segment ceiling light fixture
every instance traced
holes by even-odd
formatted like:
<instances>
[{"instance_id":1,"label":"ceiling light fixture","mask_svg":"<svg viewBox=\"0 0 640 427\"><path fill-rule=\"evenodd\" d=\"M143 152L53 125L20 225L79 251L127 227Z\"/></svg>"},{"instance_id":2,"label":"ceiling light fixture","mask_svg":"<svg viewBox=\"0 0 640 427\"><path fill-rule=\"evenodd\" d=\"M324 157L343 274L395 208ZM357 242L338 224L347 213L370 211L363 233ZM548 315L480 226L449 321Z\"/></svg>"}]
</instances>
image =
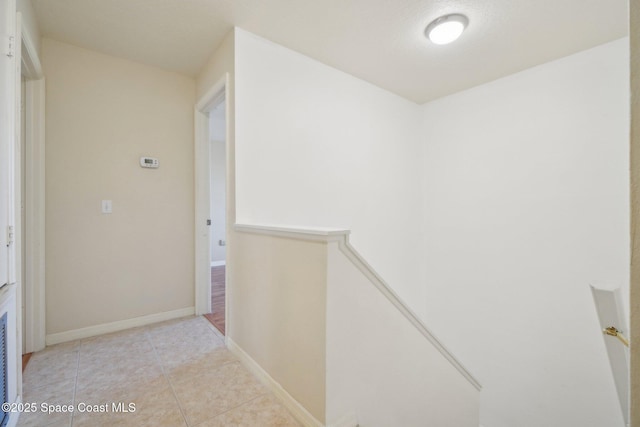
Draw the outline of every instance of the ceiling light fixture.
<instances>
[{"instance_id":1,"label":"ceiling light fixture","mask_svg":"<svg viewBox=\"0 0 640 427\"><path fill-rule=\"evenodd\" d=\"M450 43L458 39L467 26L469 21L467 17L461 14L451 14L449 15L441 16L430 23L425 30L425 35L429 40L435 44L441 45Z\"/></svg>"}]
</instances>

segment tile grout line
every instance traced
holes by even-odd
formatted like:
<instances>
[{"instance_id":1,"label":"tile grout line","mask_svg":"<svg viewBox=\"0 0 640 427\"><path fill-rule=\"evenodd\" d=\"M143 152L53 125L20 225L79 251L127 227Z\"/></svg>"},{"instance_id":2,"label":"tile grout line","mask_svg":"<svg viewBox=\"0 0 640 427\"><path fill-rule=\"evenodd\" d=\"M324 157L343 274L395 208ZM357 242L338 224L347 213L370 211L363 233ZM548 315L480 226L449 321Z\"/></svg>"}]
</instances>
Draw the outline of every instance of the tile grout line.
<instances>
[{"instance_id":1,"label":"tile grout line","mask_svg":"<svg viewBox=\"0 0 640 427\"><path fill-rule=\"evenodd\" d=\"M255 400L265 396L273 396L268 390L267 391L237 405L217 414L213 417L203 421L194 426L189 427L197 427L209 421L252 402ZM222 341L223 346L228 350L224 337L225 336L220 336L221 332L211 323L207 319L202 316L197 316L203 320L206 325L214 332L214 336ZM240 367L244 365L238 360L223 363L215 369L217 370L223 367L232 363L238 363ZM252 374L251 374L254 378L256 377Z\"/></svg>"},{"instance_id":2,"label":"tile grout line","mask_svg":"<svg viewBox=\"0 0 640 427\"><path fill-rule=\"evenodd\" d=\"M190 427L191 425L187 419L185 412L177 395L171 380L165 371L165 367L161 360L154 342L148 330L145 327L145 336L148 341L151 345L153 349L154 355L160 367L163 376L167 382L170 388L186 426Z\"/></svg>"},{"instance_id":3,"label":"tile grout line","mask_svg":"<svg viewBox=\"0 0 640 427\"><path fill-rule=\"evenodd\" d=\"M255 400L265 396L270 396L270 392L266 392L262 394L260 394L246 401L239 404L239 405L235 406L217 414L213 417L205 420L198 424L192 427L197 427L202 425L207 422L223 415L229 412L239 408L254 401Z\"/></svg>"},{"instance_id":4,"label":"tile grout line","mask_svg":"<svg viewBox=\"0 0 640 427\"><path fill-rule=\"evenodd\" d=\"M80 354L83 343L81 339L78 344L77 355L76 368L74 385L72 399L72 405L76 406L76 399L78 379L79 374ZM70 427L73 427L76 411L74 410L71 415L70 420Z\"/></svg>"},{"instance_id":5,"label":"tile grout line","mask_svg":"<svg viewBox=\"0 0 640 427\"><path fill-rule=\"evenodd\" d=\"M193 427L196 427L203 424L208 421L240 407L253 401L264 396L274 397L272 392L267 390L266 392L248 400L238 405L223 412L218 414L214 417L204 421ZM228 349L225 337L216 327L203 316L198 316L203 319L205 323L210 329L214 331L215 336L222 341L223 346ZM242 362L238 360L237 361L222 363L221 367L231 363L238 363L243 366ZM290 411L286 407L285 409L288 414L294 418L298 422L296 418L292 416ZM252 374L251 374L254 378L256 377ZM262 383L261 381L258 382Z\"/></svg>"},{"instance_id":6,"label":"tile grout line","mask_svg":"<svg viewBox=\"0 0 640 427\"><path fill-rule=\"evenodd\" d=\"M192 427L196 427L203 424L208 421L216 418L231 411L236 409L257 399L264 396L270 395L269 391L258 395L250 399L224 411L215 415L215 416L200 423ZM218 329L210 322L203 316L197 316L201 318L208 327L210 329L214 332L214 336L220 340L225 348L228 350L224 337ZM242 363L238 360L226 362L221 364L217 369L232 363L237 363L242 367Z\"/></svg>"},{"instance_id":7,"label":"tile grout line","mask_svg":"<svg viewBox=\"0 0 640 427\"><path fill-rule=\"evenodd\" d=\"M222 335L222 332L221 332L210 322L203 316L197 316L202 319L211 330L213 330L214 334L216 338L220 339L225 347L226 349L226 341L225 336L227 335Z\"/></svg>"},{"instance_id":8,"label":"tile grout line","mask_svg":"<svg viewBox=\"0 0 640 427\"><path fill-rule=\"evenodd\" d=\"M264 390L243 401L239 402L217 414L203 413L206 418L201 421L197 419L191 420L186 414L186 405L177 394L177 390L187 383L183 384L183 375L174 375L172 358L163 359L164 352L159 352L162 347L164 334L156 335L152 326L147 326L140 329L141 334L140 340L149 344L154 354L152 357L156 362L164 379L169 387L174 398L173 402L167 401L169 407L174 408L172 405L176 404L184 423L185 427L193 427L200 426L230 412L246 406L257 400L271 395L268 390ZM72 388L71 404L77 406L78 395L82 397L82 393L79 393L79 365L86 365L87 361L83 364L81 359L83 353L92 354L92 346L93 342L90 340L81 339L76 341L75 347L72 351L76 358L76 361L70 360L69 368L74 371L74 377L69 377L69 384ZM208 342L211 338L215 344L214 350L218 349L227 352L229 352L223 337L217 330L214 325L210 324L203 316L194 316L200 319L193 324L193 331L197 332L197 336L206 336ZM212 370L213 371L222 369L232 364L236 364L241 367L244 365L235 357L224 357L218 360L217 356L214 363L206 371ZM69 417L65 423L65 427L72 427L85 419L83 418L76 420L78 414L75 410ZM200 375L202 369L193 371L193 375ZM201 347L195 346L192 351L188 351L189 355L195 351ZM186 362L176 361L180 363L176 367L182 366ZM208 329L202 328L202 322L206 325ZM153 363L151 359L146 363L150 365ZM173 385L173 379L175 379L177 384ZM233 382L235 375L230 377ZM62 355L66 354L66 348ZM163 360L167 360L166 365ZM255 380L255 375L251 375ZM180 393L185 397L184 393ZM206 366L211 365L207 363Z\"/></svg>"},{"instance_id":9,"label":"tile grout line","mask_svg":"<svg viewBox=\"0 0 640 427\"><path fill-rule=\"evenodd\" d=\"M212 417L194 425L190 424L185 414L170 377L166 374L164 365L160 359L157 349L153 341L153 339L146 329L145 333L154 350L154 353L160 365L163 375L166 379L177 402L182 415L188 427L196 427L203 424L208 421L252 401L258 398L269 394L268 392L259 395L232 408L230 408ZM212 330L216 328L202 316L195 316L199 319ZM229 361L223 363L214 370L218 370L223 367L230 364L235 363L241 364L239 360L235 360ZM214 337L220 341L225 349L227 344L216 334L218 333L217 328L214 332Z\"/></svg>"},{"instance_id":10,"label":"tile grout line","mask_svg":"<svg viewBox=\"0 0 640 427\"><path fill-rule=\"evenodd\" d=\"M47 401L35 398L29 401L25 400L25 395L33 394L35 396L39 396L39 393L50 388L55 386L59 381L65 381L65 378L58 381L54 381L50 380L44 384L41 382L36 385L32 383L30 387L27 378L36 377L37 379L36 373L33 372L33 367L40 359L43 356L45 361L53 356L42 354L45 353L45 349L32 353L33 357L32 368L23 372L23 377L22 404L31 404L44 403ZM29 417L29 415L34 414L41 411L40 406L38 406L38 410L32 412L23 411L25 412L20 415L17 426L21 426L25 423L24 419ZM62 421L50 420L44 425L53 425ZM72 392L72 402L74 398ZM71 422L71 417L69 417L69 422ZM77 369L77 360L76 362L76 371ZM75 375L74 377L74 384L75 382Z\"/></svg>"}]
</instances>

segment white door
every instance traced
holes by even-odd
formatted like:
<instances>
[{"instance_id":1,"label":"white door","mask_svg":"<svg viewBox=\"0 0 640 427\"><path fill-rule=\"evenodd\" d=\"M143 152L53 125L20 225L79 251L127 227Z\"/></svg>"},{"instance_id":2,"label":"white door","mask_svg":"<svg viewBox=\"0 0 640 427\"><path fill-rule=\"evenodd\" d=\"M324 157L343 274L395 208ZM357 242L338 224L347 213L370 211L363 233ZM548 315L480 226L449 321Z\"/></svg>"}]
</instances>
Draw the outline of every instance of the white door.
<instances>
[{"instance_id":1,"label":"white door","mask_svg":"<svg viewBox=\"0 0 640 427\"><path fill-rule=\"evenodd\" d=\"M195 178L196 184L195 211L195 244L196 254L195 271L196 275L195 286L195 301L196 315L211 313L211 259L212 249L211 226L211 168L210 113L214 106L218 105L225 97L228 77L226 74L222 79L212 86L209 90L198 102L195 109Z\"/></svg>"},{"instance_id":2,"label":"white door","mask_svg":"<svg viewBox=\"0 0 640 427\"><path fill-rule=\"evenodd\" d=\"M15 0L2 0L0 4L0 36L1 40L0 47L0 286L9 283L9 221L13 213L11 212L14 207L11 198L12 193L10 174L13 169L12 162L12 147L14 143L15 129L15 53L16 48L15 29Z\"/></svg>"}]
</instances>

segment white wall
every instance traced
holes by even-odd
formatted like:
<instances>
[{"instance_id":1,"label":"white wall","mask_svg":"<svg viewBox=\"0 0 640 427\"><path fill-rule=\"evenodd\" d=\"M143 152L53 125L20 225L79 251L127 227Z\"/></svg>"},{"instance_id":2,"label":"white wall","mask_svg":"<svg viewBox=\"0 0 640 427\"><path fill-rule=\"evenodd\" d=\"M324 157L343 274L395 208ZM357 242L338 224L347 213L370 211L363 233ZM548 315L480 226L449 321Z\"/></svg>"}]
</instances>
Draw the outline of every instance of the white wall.
<instances>
[{"instance_id":1,"label":"white wall","mask_svg":"<svg viewBox=\"0 0 640 427\"><path fill-rule=\"evenodd\" d=\"M421 162L420 111L415 104L302 55L236 28L236 140L237 212L238 222L272 224L290 226L348 228L353 230L352 241L355 246L414 310L423 310L425 297L420 282Z\"/></svg>"},{"instance_id":2,"label":"white wall","mask_svg":"<svg viewBox=\"0 0 640 427\"><path fill-rule=\"evenodd\" d=\"M423 254L427 269L426 322L457 356L461 358L483 383L480 423L488 427L570 426L593 427L624 425L588 284L622 287L624 296L628 296L629 258L628 134L629 130L628 40L623 39L424 105L423 112L426 246Z\"/></svg>"},{"instance_id":3,"label":"white wall","mask_svg":"<svg viewBox=\"0 0 640 427\"><path fill-rule=\"evenodd\" d=\"M198 100L207 93L210 88L214 85L227 73L232 81L234 77L235 47L235 28L228 33L220 44L212 54L197 77L196 82L196 95ZM228 90L226 95L233 101L233 92ZM231 108L230 112L234 111Z\"/></svg>"},{"instance_id":4,"label":"white wall","mask_svg":"<svg viewBox=\"0 0 640 427\"><path fill-rule=\"evenodd\" d=\"M478 427L480 392L387 298L370 279L371 272L356 266L345 254L350 250L338 247L343 243L333 242L328 244L326 354L326 396L327 425L332 425L348 414L355 414L360 426L397 426Z\"/></svg>"},{"instance_id":5,"label":"white wall","mask_svg":"<svg viewBox=\"0 0 640 427\"><path fill-rule=\"evenodd\" d=\"M67 332L81 328L194 307L194 191L193 160L195 81L188 77L44 38L42 59L47 82L46 105L46 278L47 334ZM144 169L139 166L139 158L146 155L160 158L160 169ZM113 200L113 214L101 214L102 199Z\"/></svg>"},{"instance_id":6,"label":"white wall","mask_svg":"<svg viewBox=\"0 0 640 427\"><path fill-rule=\"evenodd\" d=\"M619 287L628 295L628 101L627 40L619 40L419 107L334 69L241 30L236 30L237 210L239 223L351 228L354 246L483 383L481 423L487 427L556 425L615 426L622 420L588 284Z\"/></svg>"}]
</instances>

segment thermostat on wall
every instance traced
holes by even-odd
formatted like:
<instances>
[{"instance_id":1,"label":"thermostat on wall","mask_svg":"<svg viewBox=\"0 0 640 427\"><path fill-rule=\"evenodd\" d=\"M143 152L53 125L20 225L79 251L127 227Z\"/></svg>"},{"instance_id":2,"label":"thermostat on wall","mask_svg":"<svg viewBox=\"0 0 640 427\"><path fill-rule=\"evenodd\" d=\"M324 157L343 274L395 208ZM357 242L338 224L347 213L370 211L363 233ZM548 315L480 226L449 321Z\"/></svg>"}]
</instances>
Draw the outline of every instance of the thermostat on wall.
<instances>
[{"instance_id":1,"label":"thermostat on wall","mask_svg":"<svg viewBox=\"0 0 640 427\"><path fill-rule=\"evenodd\" d=\"M140 160L140 166L146 168L158 168L159 166L159 162L157 158L147 157L141 157Z\"/></svg>"}]
</instances>

